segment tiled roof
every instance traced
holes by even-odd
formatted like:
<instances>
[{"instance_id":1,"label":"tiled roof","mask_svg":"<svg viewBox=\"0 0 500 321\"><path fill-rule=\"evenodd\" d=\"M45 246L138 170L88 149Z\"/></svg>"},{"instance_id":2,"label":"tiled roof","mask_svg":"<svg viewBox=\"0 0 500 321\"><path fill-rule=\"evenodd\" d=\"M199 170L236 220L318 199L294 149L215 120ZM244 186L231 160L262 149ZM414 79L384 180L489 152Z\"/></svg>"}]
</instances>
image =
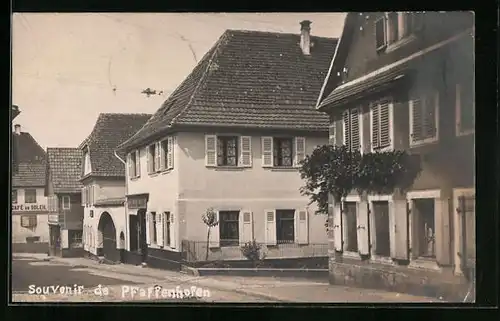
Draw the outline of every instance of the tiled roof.
<instances>
[{"instance_id":1,"label":"tiled roof","mask_svg":"<svg viewBox=\"0 0 500 321\"><path fill-rule=\"evenodd\" d=\"M82 153L81 149L75 148L47 148L47 165L52 182L53 188L55 193L75 193L79 192L81 188L81 184L79 181L81 175Z\"/></svg>"},{"instance_id":2,"label":"tiled roof","mask_svg":"<svg viewBox=\"0 0 500 321\"><path fill-rule=\"evenodd\" d=\"M183 125L192 126L219 126L328 131L328 116L314 109L317 98L334 52L337 40L311 36L312 47L310 56L304 55L300 47L300 35L251 31L243 31L227 30L202 59L189 75L171 95L142 129L119 148L127 149L145 142L168 128L176 128Z\"/></svg>"},{"instance_id":3,"label":"tiled roof","mask_svg":"<svg viewBox=\"0 0 500 321\"><path fill-rule=\"evenodd\" d=\"M102 199L95 201L94 206L98 207L107 206L123 206L125 202L126 199L123 197L119 197L117 198L112 198Z\"/></svg>"},{"instance_id":4,"label":"tiled roof","mask_svg":"<svg viewBox=\"0 0 500 321\"><path fill-rule=\"evenodd\" d=\"M12 133L13 166L12 177L12 183L13 187L41 187L45 186L46 172L46 155L44 150L28 132L21 132L19 135Z\"/></svg>"},{"instance_id":5,"label":"tiled roof","mask_svg":"<svg viewBox=\"0 0 500 321\"><path fill-rule=\"evenodd\" d=\"M81 147L88 146L92 170L91 175L99 176L120 177L125 176L125 165L115 156L114 152L115 148L129 138L142 127L151 116L151 114L129 114L107 113L101 113L98 118L92 132ZM120 156L124 159L124 155Z\"/></svg>"}]
</instances>

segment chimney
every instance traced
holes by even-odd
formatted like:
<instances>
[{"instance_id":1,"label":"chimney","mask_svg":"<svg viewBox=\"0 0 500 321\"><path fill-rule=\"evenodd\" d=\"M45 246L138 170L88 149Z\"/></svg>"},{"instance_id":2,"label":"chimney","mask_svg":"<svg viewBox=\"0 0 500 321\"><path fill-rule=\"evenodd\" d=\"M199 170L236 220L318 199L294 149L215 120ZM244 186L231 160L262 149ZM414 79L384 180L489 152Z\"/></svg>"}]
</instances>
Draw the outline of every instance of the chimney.
<instances>
[{"instance_id":1,"label":"chimney","mask_svg":"<svg viewBox=\"0 0 500 321\"><path fill-rule=\"evenodd\" d=\"M21 125L17 124L14 126L15 130L15 134L20 135L21 133Z\"/></svg>"},{"instance_id":2,"label":"chimney","mask_svg":"<svg viewBox=\"0 0 500 321\"><path fill-rule=\"evenodd\" d=\"M301 35L300 44L302 51L304 55L310 55L311 42L310 39L310 25L312 22L308 20L303 20L305 21L300 22L301 28Z\"/></svg>"}]
</instances>

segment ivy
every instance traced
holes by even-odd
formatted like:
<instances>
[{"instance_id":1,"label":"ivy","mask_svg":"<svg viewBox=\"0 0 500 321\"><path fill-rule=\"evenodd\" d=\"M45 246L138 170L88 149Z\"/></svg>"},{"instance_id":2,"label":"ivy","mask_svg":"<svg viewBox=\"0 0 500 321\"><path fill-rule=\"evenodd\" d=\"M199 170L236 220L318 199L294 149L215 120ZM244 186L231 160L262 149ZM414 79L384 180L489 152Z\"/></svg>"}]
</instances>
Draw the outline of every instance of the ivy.
<instances>
[{"instance_id":1,"label":"ivy","mask_svg":"<svg viewBox=\"0 0 500 321\"><path fill-rule=\"evenodd\" d=\"M360 194L366 193L371 194L392 194L397 189L404 192L411 186L421 171L420 159L418 155L411 155L404 151L391 151L368 153L362 154L358 151L349 151L346 146L338 146L324 145L318 147L302 161L300 170L301 178L305 181L305 185L301 189L301 194L310 197L310 204L316 203L318 207L316 213L328 214L328 195L331 194L336 202L339 202L351 192L356 191Z\"/></svg>"}]
</instances>

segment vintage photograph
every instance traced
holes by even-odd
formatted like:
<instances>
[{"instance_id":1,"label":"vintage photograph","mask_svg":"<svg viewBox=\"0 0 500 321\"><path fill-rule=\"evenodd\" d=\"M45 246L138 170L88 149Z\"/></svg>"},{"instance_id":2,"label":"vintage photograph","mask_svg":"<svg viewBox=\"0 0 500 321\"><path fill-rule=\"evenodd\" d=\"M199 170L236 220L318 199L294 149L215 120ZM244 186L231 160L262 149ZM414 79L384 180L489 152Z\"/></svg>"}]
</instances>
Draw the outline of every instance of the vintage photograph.
<instances>
[{"instance_id":1,"label":"vintage photograph","mask_svg":"<svg viewBox=\"0 0 500 321\"><path fill-rule=\"evenodd\" d=\"M475 167L474 12L414 12L278 13L14 13L12 17L11 194L11 302L66 302L289 303L412 303L475 302Z\"/></svg>"}]
</instances>

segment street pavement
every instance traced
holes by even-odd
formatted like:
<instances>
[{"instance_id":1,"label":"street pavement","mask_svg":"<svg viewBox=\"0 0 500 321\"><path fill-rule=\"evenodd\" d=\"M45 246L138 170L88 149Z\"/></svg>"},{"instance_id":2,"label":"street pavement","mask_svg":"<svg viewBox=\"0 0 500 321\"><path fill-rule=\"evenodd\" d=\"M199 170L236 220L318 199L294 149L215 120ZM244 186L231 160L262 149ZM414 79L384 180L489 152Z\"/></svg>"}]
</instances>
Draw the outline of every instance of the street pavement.
<instances>
[{"instance_id":1,"label":"street pavement","mask_svg":"<svg viewBox=\"0 0 500 321\"><path fill-rule=\"evenodd\" d=\"M339 303L362 302L366 303L419 302L441 302L434 299L384 291L334 286L325 282L284 278L258 277L210 276L203 277L187 275L178 272L139 267L125 264L113 265L102 264L86 258L49 258L45 255L37 254L15 254L13 255L12 272L12 302L125 302L129 301L166 302L195 302L206 303L210 302L271 303ZM61 293L61 287L74 287L83 286L83 292ZM29 285L40 286L39 291L44 289L51 293L33 294L29 292ZM186 295L179 295L187 291Z\"/></svg>"}]
</instances>

